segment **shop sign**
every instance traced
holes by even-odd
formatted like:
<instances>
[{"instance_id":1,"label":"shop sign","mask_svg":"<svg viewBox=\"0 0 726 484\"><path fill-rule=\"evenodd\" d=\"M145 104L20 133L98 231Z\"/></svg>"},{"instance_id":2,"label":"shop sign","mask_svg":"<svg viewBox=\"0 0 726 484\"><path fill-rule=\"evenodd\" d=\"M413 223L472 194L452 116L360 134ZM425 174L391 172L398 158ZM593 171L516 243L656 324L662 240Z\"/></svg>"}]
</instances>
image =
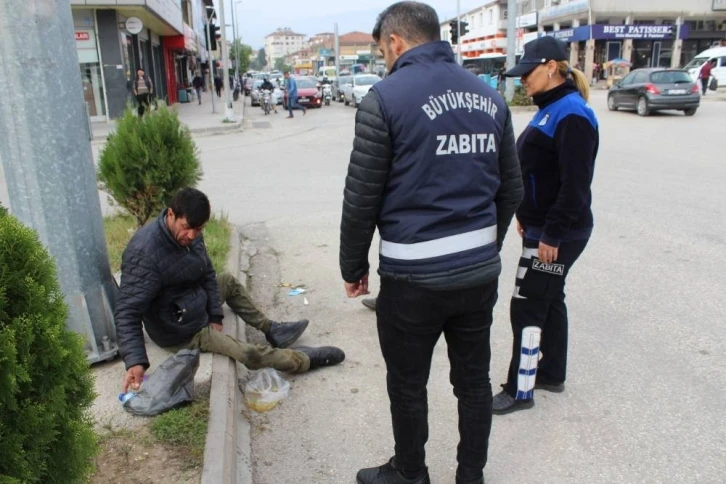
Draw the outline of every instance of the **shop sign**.
<instances>
[{"instance_id":1,"label":"shop sign","mask_svg":"<svg viewBox=\"0 0 726 484\"><path fill-rule=\"evenodd\" d=\"M540 21L577 14L588 11L589 7L589 0L577 0L575 1L571 1L565 4L546 8L540 11L539 15Z\"/></svg>"},{"instance_id":2,"label":"shop sign","mask_svg":"<svg viewBox=\"0 0 726 484\"><path fill-rule=\"evenodd\" d=\"M324 57L322 56L328 57L332 56L332 50L330 49L320 49L319 52L319 56Z\"/></svg>"},{"instance_id":3,"label":"shop sign","mask_svg":"<svg viewBox=\"0 0 726 484\"><path fill-rule=\"evenodd\" d=\"M90 29L86 30L76 30L75 33L76 47L78 58L80 63L95 63L99 62L97 49L94 31Z\"/></svg>"},{"instance_id":4,"label":"shop sign","mask_svg":"<svg viewBox=\"0 0 726 484\"><path fill-rule=\"evenodd\" d=\"M581 27L562 29L563 30L544 32L544 36L551 36L556 38L565 42L577 42L587 40L590 38L590 26L581 26Z\"/></svg>"},{"instance_id":5,"label":"shop sign","mask_svg":"<svg viewBox=\"0 0 726 484\"><path fill-rule=\"evenodd\" d=\"M593 38L598 39L635 39L652 40L673 39L677 31L677 26L671 25L601 25L597 24L593 26ZM688 25L681 25L680 38L686 38L688 34Z\"/></svg>"},{"instance_id":6,"label":"shop sign","mask_svg":"<svg viewBox=\"0 0 726 484\"><path fill-rule=\"evenodd\" d=\"M193 53L197 53L198 49L197 33L190 27L186 24L183 24L184 34L184 46L185 50Z\"/></svg>"},{"instance_id":7,"label":"shop sign","mask_svg":"<svg viewBox=\"0 0 726 484\"><path fill-rule=\"evenodd\" d=\"M516 28L523 28L537 25L537 12L532 12L525 15L518 16L516 19Z\"/></svg>"},{"instance_id":8,"label":"shop sign","mask_svg":"<svg viewBox=\"0 0 726 484\"><path fill-rule=\"evenodd\" d=\"M80 31L76 31L75 34L75 40L78 41L86 41L90 40L90 33L88 32Z\"/></svg>"},{"instance_id":9,"label":"shop sign","mask_svg":"<svg viewBox=\"0 0 726 484\"><path fill-rule=\"evenodd\" d=\"M726 0L713 0L712 6L712 10L715 11L726 11Z\"/></svg>"},{"instance_id":10,"label":"shop sign","mask_svg":"<svg viewBox=\"0 0 726 484\"><path fill-rule=\"evenodd\" d=\"M125 22L125 27L128 32L134 35L139 34L143 29L143 22L137 17L128 17Z\"/></svg>"},{"instance_id":11,"label":"shop sign","mask_svg":"<svg viewBox=\"0 0 726 484\"><path fill-rule=\"evenodd\" d=\"M341 55L340 58L342 60L356 60L358 59L358 55Z\"/></svg>"}]
</instances>

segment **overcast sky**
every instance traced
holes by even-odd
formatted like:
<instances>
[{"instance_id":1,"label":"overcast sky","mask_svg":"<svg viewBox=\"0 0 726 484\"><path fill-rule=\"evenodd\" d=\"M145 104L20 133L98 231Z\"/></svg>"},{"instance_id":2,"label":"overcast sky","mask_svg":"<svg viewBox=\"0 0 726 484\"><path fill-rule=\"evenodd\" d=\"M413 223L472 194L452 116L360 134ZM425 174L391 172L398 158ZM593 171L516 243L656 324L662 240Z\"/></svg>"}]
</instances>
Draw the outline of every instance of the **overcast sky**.
<instances>
[{"instance_id":1,"label":"overcast sky","mask_svg":"<svg viewBox=\"0 0 726 484\"><path fill-rule=\"evenodd\" d=\"M279 27L289 27L297 32L310 36L320 32L333 32L333 23L338 22L340 35L352 31L371 32L378 14L388 6L395 2L383 0L362 0L355 2L320 0L274 0L270 1L226 0L225 20L227 24L232 25L231 6L235 1L238 29L238 35L242 36L242 41L256 49L264 46L264 37ZM436 9L441 20L456 15L456 0L432 0L427 2ZM486 0L461 0L461 13L483 4ZM231 40L232 30L228 27L228 34Z\"/></svg>"}]
</instances>

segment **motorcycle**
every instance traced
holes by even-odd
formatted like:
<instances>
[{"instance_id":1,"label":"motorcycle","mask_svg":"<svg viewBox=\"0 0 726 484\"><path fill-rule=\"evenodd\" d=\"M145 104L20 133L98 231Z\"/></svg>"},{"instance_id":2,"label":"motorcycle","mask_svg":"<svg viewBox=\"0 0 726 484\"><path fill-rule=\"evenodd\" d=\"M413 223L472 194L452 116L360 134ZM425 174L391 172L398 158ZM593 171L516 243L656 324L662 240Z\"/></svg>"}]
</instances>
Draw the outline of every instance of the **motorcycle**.
<instances>
[{"instance_id":1,"label":"motorcycle","mask_svg":"<svg viewBox=\"0 0 726 484\"><path fill-rule=\"evenodd\" d=\"M330 84L324 84L322 88L322 93L325 105L329 107L332 97L332 88Z\"/></svg>"},{"instance_id":2,"label":"motorcycle","mask_svg":"<svg viewBox=\"0 0 726 484\"><path fill-rule=\"evenodd\" d=\"M266 116L270 113L271 109L271 91L270 91L266 89L262 91L261 102L262 108Z\"/></svg>"}]
</instances>

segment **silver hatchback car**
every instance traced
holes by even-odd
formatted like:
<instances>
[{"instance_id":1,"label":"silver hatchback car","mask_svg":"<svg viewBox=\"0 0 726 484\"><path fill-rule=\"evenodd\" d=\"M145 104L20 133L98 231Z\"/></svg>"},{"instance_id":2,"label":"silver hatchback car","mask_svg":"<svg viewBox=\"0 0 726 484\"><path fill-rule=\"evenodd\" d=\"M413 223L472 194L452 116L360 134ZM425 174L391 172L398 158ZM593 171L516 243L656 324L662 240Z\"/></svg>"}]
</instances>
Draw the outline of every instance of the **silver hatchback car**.
<instances>
[{"instance_id":1,"label":"silver hatchback car","mask_svg":"<svg viewBox=\"0 0 726 484\"><path fill-rule=\"evenodd\" d=\"M687 71L680 69L647 68L634 70L612 87L608 95L608 107L612 112L621 109L633 109L641 116L647 116L652 112L664 110L682 110L687 117L695 114L700 105L700 93L698 85L694 83Z\"/></svg>"}]
</instances>

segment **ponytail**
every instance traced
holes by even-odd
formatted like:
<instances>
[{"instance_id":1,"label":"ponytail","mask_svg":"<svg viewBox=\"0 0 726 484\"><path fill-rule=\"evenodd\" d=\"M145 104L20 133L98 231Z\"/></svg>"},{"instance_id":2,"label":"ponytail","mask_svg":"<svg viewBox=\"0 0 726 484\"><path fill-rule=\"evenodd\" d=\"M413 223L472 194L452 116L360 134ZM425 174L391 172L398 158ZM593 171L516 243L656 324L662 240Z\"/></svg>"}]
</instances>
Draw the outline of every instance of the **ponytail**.
<instances>
[{"instance_id":1,"label":"ponytail","mask_svg":"<svg viewBox=\"0 0 726 484\"><path fill-rule=\"evenodd\" d=\"M590 87L584 73L577 69L571 67L567 61L559 61L557 64L558 72L563 78L567 79L568 77L572 78L574 84L585 101L589 101Z\"/></svg>"}]
</instances>

